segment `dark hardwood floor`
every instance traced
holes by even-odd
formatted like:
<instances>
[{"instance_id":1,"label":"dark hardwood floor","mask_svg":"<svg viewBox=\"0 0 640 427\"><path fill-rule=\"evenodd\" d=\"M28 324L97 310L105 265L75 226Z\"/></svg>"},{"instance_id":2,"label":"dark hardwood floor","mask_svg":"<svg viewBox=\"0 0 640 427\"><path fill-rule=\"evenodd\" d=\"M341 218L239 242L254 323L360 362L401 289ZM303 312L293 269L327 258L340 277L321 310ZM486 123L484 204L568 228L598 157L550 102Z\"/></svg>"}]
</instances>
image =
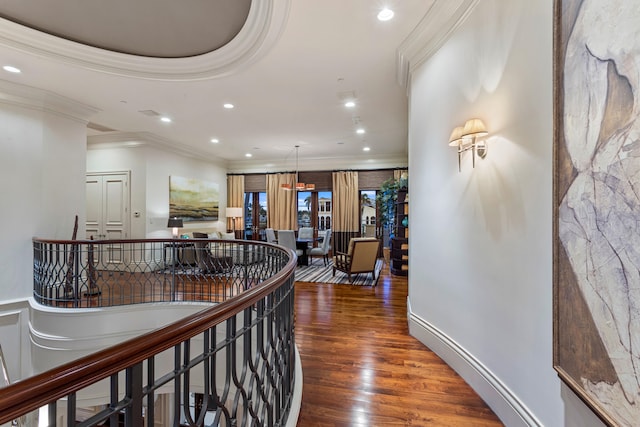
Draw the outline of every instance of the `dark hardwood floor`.
<instances>
[{"instance_id":1,"label":"dark hardwood floor","mask_svg":"<svg viewBox=\"0 0 640 427\"><path fill-rule=\"evenodd\" d=\"M304 379L302 405L297 426L350 426L354 427L393 426L497 426L503 425L476 393L447 365L420 342L409 335L406 312L407 278L391 276L385 266L377 287L296 282L296 343L301 356Z\"/></svg>"}]
</instances>

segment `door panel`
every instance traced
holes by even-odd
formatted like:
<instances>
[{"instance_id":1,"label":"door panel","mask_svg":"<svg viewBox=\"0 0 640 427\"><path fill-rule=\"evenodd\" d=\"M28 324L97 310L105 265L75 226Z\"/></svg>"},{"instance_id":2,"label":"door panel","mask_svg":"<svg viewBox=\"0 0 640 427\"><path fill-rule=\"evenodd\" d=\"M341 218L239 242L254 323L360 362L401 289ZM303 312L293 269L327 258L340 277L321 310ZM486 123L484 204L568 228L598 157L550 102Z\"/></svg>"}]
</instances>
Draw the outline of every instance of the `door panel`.
<instances>
[{"instance_id":1,"label":"door panel","mask_svg":"<svg viewBox=\"0 0 640 427\"><path fill-rule=\"evenodd\" d=\"M99 239L100 230L102 214L102 178L94 176L87 176L86 181L86 238L90 239L92 235L95 239Z\"/></svg>"},{"instance_id":2,"label":"door panel","mask_svg":"<svg viewBox=\"0 0 640 427\"><path fill-rule=\"evenodd\" d=\"M86 230L87 238L98 240L119 240L128 238L129 216L129 173L93 173L87 175L86 181L87 201L87 211ZM101 260L103 264L119 264L126 261L127 254L122 245L112 244L106 247L105 259Z\"/></svg>"}]
</instances>

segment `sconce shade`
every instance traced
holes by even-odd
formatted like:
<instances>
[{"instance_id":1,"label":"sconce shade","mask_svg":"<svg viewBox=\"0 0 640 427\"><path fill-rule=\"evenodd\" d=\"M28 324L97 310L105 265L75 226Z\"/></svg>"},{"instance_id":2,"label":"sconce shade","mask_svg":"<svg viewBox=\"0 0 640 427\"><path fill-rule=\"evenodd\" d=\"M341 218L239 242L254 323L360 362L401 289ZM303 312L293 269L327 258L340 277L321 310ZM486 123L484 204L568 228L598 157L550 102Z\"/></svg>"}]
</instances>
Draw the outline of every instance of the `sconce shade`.
<instances>
[{"instance_id":1,"label":"sconce shade","mask_svg":"<svg viewBox=\"0 0 640 427\"><path fill-rule=\"evenodd\" d=\"M226 216L229 218L239 218L243 216L242 208L238 207L227 207L226 210Z\"/></svg>"},{"instance_id":2,"label":"sconce shade","mask_svg":"<svg viewBox=\"0 0 640 427\"><path fill-rule=\"evenodd\" d=\"M291 191L292 189L292 185L287 183L283 183L285 184L281 184L281 189L288 191Z\"/></svg>"},{"instance_id":3,"label":"sconce shade","mask_svg":"<svg viewBox=\"0 0 640 427\"><path fill-rule=\"evenodd\" d=\"M477 138L479 137L488 135L488 132L484 124L481 119L474 118L466 121L464 126L454 128L449 139L449 146L457 147L458 161L458 168L461 173L461 154L469 150L472 150L472 164L474 168L476 155L483 159L486 155L487 151L486 141L482 140L478 142Z\"/></svg>"},{"instance_id":4,"label":"sconce shade","mask_svg":"<svg viewBox=\"0 0 640 427\"><path fill-rule=\"evenodd\" d=\"M173 217L174 218L169 218L167 227L170 228L182 228L183 226L183 221L181 218Z\"/></svg>"},{"instance_id":5,"label":"sconce shade","mask_svg":"<svg viewBox=\"0 0 640 427\"><path fill-rule=\"evenodd\" d=\"M449 141L449 146L457 146L461 142L464 128L463 126L459 126L455 128L454 128L451 134Z\"/></svg>"},{"instance_id":6,"label":"sconce shade","mask_svg":"<svg viewBox=\"0 0 640 427\"><path fill-rule=\"evenodd\" d=\"M488 134L485 126L481 119L472 119L468 120L465 124L462 132L462 136L484 136Z\"/></svg>"}]
</instances>

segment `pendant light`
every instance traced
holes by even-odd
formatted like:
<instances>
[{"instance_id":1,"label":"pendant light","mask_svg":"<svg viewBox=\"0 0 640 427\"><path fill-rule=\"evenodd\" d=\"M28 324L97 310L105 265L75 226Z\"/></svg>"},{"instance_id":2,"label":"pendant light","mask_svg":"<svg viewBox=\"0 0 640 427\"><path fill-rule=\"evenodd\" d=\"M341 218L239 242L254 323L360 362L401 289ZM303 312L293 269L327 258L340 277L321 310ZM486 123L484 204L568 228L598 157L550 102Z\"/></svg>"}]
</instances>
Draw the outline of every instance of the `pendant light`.
<instances>
[{"instance_id":1,"label":"pendant light","mask_svg":"<svg viewBox=\"0 0 640 427\"><path fill-rule=\"evenodd\" d=\"M296 180L295 185L295 190L298 191L306 191L304 190L310 191L315 190L315 184L306 184L299 181L298 164L298 151L300 146L296 144L295 148L296 152L296 163L295 176ZM281 189L288 191L291 191L293 188L291 184L287 183L281 185Z\"/></svg>"}]
</instances>

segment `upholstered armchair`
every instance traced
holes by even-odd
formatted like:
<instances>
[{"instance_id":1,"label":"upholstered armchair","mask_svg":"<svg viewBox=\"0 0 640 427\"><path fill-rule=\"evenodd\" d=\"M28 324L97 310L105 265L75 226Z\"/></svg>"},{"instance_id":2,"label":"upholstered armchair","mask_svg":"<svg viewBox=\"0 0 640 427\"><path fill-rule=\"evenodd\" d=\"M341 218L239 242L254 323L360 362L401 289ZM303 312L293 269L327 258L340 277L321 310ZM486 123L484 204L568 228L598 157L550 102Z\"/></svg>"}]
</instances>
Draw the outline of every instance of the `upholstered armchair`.
<instances>
[{"instance_id":1,"label":"upholstered armchair","mask_svg":"<svg viewBox=\"0 0 640 427\"><path fill-rule=\"evenodd\" d=\"M348 275L349 282L352 282L351 274L370 273L377 284L377 278L375 275L375 269L380 242L377 239L364 237L365 238L354 238L350 239L347 253L337 252L333 258L333 275L335 276L336 270L342 271Z\"/></svg>"},{"instance_id":2,"label":"upholstered armchair","mask_svg":"<svg viewBox=\"0 0 640 427\"><path fill-rule=\"evenodd\" d=\"M209 243L210 242L194 240L195 256L197 265L203 274L220 273L224 272L231 268L233 261L231 256L213 256ZM201 233L193 232L194 239L207 239L208 235L205 233Z\"/></svg>"}]
</instances>

